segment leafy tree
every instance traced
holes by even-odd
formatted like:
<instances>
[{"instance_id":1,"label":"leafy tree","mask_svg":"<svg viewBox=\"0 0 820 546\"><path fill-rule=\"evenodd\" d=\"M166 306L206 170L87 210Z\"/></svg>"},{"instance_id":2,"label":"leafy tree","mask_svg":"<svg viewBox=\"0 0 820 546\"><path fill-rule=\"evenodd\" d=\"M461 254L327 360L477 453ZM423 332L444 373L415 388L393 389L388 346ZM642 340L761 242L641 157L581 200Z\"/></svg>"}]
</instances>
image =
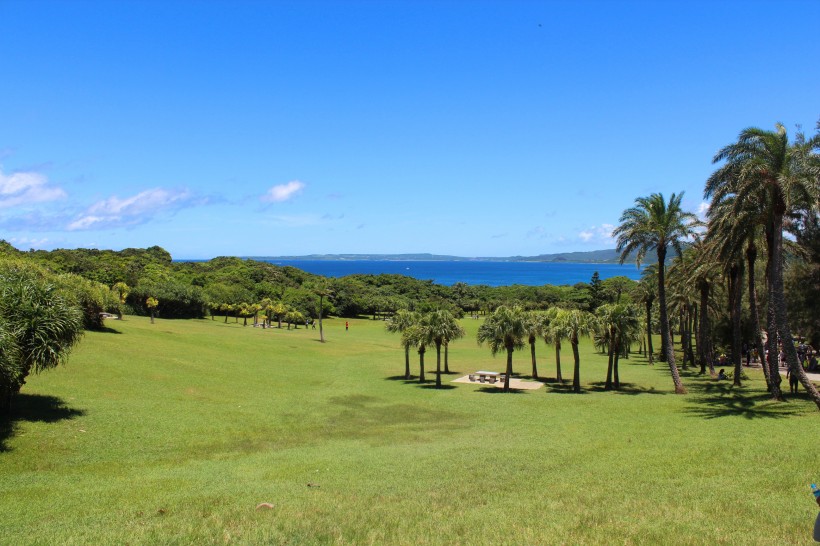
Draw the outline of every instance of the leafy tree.
<instances>
[{"instance_id":1,"label":"leafy tree","mask_svg":"<svg viewBox=\"0 0 820 546\"><path fill-rule=\"evenodd\" d=\"M523 309L519 307L500 306L484 322L478 329L477 340L479 344L487 343L493 355L503 349L507 352L507 361L504 385L504 391L509 393L509 383L510 377L513 372L512 359L514 350L524 348L524 338L527 334L526 323L526 315Z\"/></svg>"},{"instance_id":2,"label":"leafy tree","mask_svg":"<svg viewBox=\"0 0 820 546\"><path fill-rule=\"evenodd\" d=\"M590 298L589 309L591 312L604 303L604 298L602 282L598 271L595 271L592 276L589 285L589 294Z\"/></svg>"},{"instance_id":3,"label":"leafy tree","mask_svg":"<svg viewBox=\"0 0 820 546\"><path fill-rule=\"evenodd\" d=\"M674 351L671 340L667 309L665 279L665 263L667 251L670 246L680 255L683 241L692 236L698 223L694 214L682 210L681 203L683 192L677 195L673 193L668 204L661 193L635 199L635 206L625 210L620 219L620 225L612 232L617 239L617 249L620 254L621 263L634 252L636 257L636 262L639 266L648 251L655 250L657 255L658 273L658 285L661 331L662 339L665 345L666 356L677 394L685 394L686 390L681 381L675 361Z\"/></svg>"}]
</instances>

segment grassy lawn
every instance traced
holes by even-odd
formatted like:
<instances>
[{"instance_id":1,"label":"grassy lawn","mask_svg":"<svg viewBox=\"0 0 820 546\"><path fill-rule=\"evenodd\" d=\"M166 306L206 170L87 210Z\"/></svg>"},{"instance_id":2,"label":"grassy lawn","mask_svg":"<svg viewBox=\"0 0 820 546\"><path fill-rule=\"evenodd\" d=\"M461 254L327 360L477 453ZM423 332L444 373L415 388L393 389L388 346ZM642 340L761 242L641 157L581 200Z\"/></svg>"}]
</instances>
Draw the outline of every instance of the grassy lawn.
<instances>
[{"instance_id":1,"label":"grassy lawn","mask_svg":"<svg viewBox=\"0 0 820 546\"><path fill-rule=\"evenodd\" d=\"M404 353L381 321L352 320L346 333L343 320L325 320L327 344L318 343L318 330L259 329L220 321L171 321L126 317L125 322L109 321L112 332L88 333L65 367L31 378L16 402L15 418L0 431L0 544L207 544L211 543L282 544L808 544L817 510L808 485L820 479L820 414L802 397L780 404L768 402L762 375L755 371L742 389L683 371L690 394L676 397L665 364L650 366L638 356L622 362L623 392L603 392L606 358L582 345L582 395L551 382L543 389L506 394L481 385L451 384L451 380L478 369L503 370L505 359L474 343L478 320L463 320L468 336L452 344L445 389L432 389L433 373L425 385L403 381ZM538 345L540 374L555 377L553 348ZM515 372L529 374L529 350L515 353ZM568 346L562 354L564 377L571 382L572 356ZM427 372L435 370L435 350L427 352ZM418 359L412 354L413 373L418 374ZM256 510L263 501L274 508Z\"/></svg>"}]
</instances>

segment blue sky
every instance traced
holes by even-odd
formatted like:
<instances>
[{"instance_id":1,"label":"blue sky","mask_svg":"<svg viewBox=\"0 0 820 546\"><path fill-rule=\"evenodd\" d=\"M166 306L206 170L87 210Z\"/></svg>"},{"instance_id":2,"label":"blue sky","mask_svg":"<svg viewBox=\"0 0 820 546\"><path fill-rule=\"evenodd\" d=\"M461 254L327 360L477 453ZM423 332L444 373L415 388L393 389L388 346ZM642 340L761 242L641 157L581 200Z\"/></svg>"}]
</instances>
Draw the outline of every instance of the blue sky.
<instances>
[{"instance_id":1,"label":"blue sky","mask_svg":"<svg viewBox=\"0 0 820 546\"><path fill-rule=\"evenodd\" d=\"M0 0L0 236L21 249L164 247L176 258L207 258L223 255L299 255L315 253L432 253L468 256L509 256L612 248L610 230L637 196L686 191L685 206L701 211L703 182L713 169L712 155L750 125L771 128L778 122L812 132L820 116L820 43L816 38L820 2L435 1L74 1Z\"/></svg>"}]
</instances>

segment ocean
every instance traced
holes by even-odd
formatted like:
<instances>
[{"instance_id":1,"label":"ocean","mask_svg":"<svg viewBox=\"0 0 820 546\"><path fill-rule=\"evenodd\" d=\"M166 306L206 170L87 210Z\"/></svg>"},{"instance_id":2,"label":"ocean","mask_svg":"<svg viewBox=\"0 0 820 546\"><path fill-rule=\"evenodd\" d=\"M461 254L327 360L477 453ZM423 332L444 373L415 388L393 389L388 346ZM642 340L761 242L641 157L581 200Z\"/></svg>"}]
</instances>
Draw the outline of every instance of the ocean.
<instances>
[{"instance_id":1,"label":"ocean","mask_svg":"<svg viewBox=\"0 0 820 546\"><path fill-rule=\"evenodd\" d=\"M472 285L505 286L515 284L538 286L547 284L554 285L571 285L581 282L589 282L594 272L598 272L601 280L616 276L624 276L637 281L640 277L640 270L632 263L621 265L609 263L603 264L552 262L451 261L403 261L373 260L282 260L272 259L267 262L282 266L291 266L310 273L328 277L340 277L355 274L400 274L423 280L431 280L437 284L450 286L459 282Z\"/></svg>"}]
</instances>

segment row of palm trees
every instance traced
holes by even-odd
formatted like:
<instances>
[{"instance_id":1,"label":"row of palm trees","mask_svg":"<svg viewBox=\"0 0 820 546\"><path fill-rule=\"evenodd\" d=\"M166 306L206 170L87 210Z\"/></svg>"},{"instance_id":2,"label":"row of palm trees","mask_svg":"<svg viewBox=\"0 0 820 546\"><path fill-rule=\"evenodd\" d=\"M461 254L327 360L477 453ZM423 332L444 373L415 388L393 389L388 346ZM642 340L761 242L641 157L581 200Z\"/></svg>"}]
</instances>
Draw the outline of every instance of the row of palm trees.
<instances>
[{"instance_id":1,"label":"row of palm trees","mask_svg":"<svg viewBox=\"0 0 820 546\"><path fill-rule=\"evenodd\" d=\"M642 336L642 328L634 306L623 304L607 304L598 308L597 316L583 310L553 307L544 312L526 311L518 306L500 306L478 327L477 340L480 345L487 344L493 355L506 351L506 370L503 388L507 393L510 389L510 379L513 374L513 353L529 344L533 379L539 379L536 357L536 341L541 339L555 347L556 381L563 382L560 357L563 341L568 341L572 348L574 361L573 390L580 393L580 370L579 339L584 336L593 336L598 347L608 354L608 368L605 389L620 389L618 365L620 356L627 354L632 343ZM441 373L449 373L448 358L449 342L464 337L464 331L454 316L448 310L439 310L424 314L400 309L386 325L388 331L402 333L401 343L405 351L405 379L411 379L410 364L410 349L415 347L419 356L419 382L425 382L424 358L427 348L435 345L437 354L436 386L441 388ZM444 346L444 370L442 371L441 350Z\"/></svg>"},{"instance_id":2,"label":"row of palm trees","mask_svg":"<svg viewBox=\"0 0 820 546\"><path fill-rule=\"evenodd\" d=\"M808 215L817 215L820 196L820 133L811 139L799 132L791 142L784 127L778 123L773 132L753 127L743 130L736 141L722 148L713 158L713 163L720 165L705 183L704 197L711 200L706 224L699 223L694 215L681 209L682 194L673 194L668 202L658 193L636 199L635 205L624 212L614 233L622 262L632 255L639 264L649 251L654 251L657 258L656 279L660 318L662 356L668 362L676 393L685 393L676 364L670 336L665 274L667 252L671 248L682 257L680 267L686 271L685 276L698 293L699 316L696 343L702 368L707 360L711 364L709 332L709 298L716 282L726 281L732 326L732 352L735 385L740 385L741 357L740 315L744 272L747 277L749 307L754 334L754 345L760 355L767 354L761 334L760 307L756 290L755 265L760 249L764 248L766 259L765 279L767 305L766 330L769 350L764 369L767 384L774 399L783 400L778 355L780 346L790 371L796 375L820 409L820 395L800 365L789 325L783 279L784 255L784 229L792 222ZM693 243L687 253L683 253L683 245Z\"/></svg>"}]
</instances>

